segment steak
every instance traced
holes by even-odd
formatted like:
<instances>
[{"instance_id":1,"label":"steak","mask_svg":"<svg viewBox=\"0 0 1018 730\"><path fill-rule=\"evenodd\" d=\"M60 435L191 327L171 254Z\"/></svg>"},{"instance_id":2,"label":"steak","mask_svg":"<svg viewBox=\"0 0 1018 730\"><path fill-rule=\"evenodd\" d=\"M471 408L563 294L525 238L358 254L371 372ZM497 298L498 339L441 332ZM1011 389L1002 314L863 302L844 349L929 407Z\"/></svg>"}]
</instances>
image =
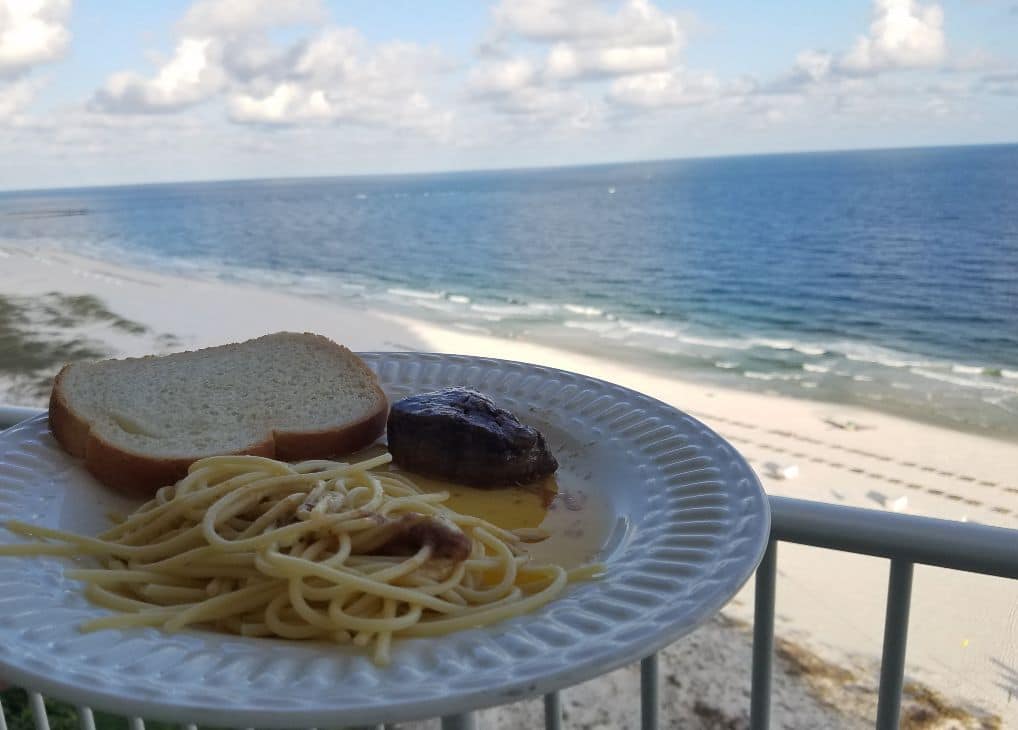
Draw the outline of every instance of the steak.
<instances>
[{"instance_id":1,"label":"steak","mask_svg":"<svg viewBox=\"0 0 1018 730\"><path fill-rule=\"evenodd\" d=\"M399 467L428 476L480 487L495 487L534 482L555 472L558 466L541 433L532 427L523 424L509 411L499 407L487 396L467 388L454 387L404 398L391 406L387 426L388 446L394 461Z\"/></svg>"}]
</instances>

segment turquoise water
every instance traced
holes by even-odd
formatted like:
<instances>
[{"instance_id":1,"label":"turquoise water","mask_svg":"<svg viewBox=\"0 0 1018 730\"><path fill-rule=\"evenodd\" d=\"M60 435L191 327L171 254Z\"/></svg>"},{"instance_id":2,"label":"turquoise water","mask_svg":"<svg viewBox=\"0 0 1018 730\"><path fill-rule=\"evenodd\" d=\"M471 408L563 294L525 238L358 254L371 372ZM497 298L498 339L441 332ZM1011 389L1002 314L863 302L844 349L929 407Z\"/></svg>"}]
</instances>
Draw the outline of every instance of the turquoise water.
<instances>
[{"instance_id":1,"label":"turquoise water","mask_svg":"<svg viewBox=\"0 0 1018 730\"><path fill-rule=\"evenodd\" d=\"M24 247L49 246L179 273L244 281L397 310L468 330L548 342L667 370L706 382L858 404L962 428L1018 438L1018 145L728 158L508 172L163 185L0 194L0 242Z\"/></svg>"}]
</instances>

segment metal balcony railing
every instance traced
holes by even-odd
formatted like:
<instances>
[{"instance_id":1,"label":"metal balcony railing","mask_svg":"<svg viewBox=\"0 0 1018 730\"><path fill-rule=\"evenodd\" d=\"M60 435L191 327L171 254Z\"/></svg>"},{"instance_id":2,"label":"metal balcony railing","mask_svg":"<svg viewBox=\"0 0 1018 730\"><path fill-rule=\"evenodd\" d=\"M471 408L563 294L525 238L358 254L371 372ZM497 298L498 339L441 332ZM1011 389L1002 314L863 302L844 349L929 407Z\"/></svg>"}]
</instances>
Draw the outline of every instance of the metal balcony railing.
<instances>
[{"instance_id":1,"label":"metal balcony railing","mask_svg":"<svg viewBox=\"0 0 1018 730\"><path fill-rule=\"evenodd\" d=\"M768 547L756 573L750 727L757 730L769 728L778 542L785 542L885 558L890 561L876 725L877 730L893 730L899 726L913 571L915 563L1018 580L1018 530L833 505L811 501L771 496L771 533ZM641 660L641 727L645 730L658 728L658 666L656 653ZM560 692L544 695L545 727L550 730L563 727ZM36 730L50 730L42 696L27 687ZM0 407L0 430L41 412L33 409ZM442 717L442 730L468 730L478 727L474 713ZM96 730L91 709L78 707L79 724L82 730ZM128 718L130 730L145 730L142 718ZM0 706L0 730L8 728ZM197 730L194 725L184 725L189 730Z\"/></svg>"}]
</instances>

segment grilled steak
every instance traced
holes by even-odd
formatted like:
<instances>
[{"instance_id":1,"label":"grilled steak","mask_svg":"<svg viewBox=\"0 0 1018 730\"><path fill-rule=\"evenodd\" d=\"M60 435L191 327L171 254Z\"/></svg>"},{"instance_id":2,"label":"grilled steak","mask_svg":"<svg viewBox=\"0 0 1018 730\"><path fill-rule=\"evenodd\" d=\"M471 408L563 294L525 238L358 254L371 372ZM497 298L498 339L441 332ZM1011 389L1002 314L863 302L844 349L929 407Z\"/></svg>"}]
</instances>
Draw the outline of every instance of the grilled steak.
<instances>
[{"instance_id":1,"label":"grilled steak","mask_svg":"<svg viewBox=\"0 0 1018 730\"><path fill-rule=\"evenodd\" d=\"M558 465L539 431L522 423L509 411L499 407L488 397L470 389L455 387L404 398L391 406L387 428L389 450L398 466L421 474L481 487L493 487L532 482L554 473Z\"/></svg>"}]
</instances>

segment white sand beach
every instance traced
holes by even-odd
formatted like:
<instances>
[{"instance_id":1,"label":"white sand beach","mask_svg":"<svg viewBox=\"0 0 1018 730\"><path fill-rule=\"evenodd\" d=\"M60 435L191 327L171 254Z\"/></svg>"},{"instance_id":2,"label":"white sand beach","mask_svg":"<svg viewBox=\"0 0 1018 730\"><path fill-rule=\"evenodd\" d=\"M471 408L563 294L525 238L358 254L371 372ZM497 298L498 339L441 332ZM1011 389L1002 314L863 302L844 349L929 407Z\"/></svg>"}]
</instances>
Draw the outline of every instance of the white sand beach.
<instances>
[{"instance_id":1,"label":"white sand beach","mask_svg":"<svg viewBox=\"0 0 1018 730\"><path fill-rule=\"evenodd\" d=\"M111 355L129 356L208 346L282 330L315 331L357 350L413 350L475 354L539 363L596 376L636 389L691 413L731 441L749 460L770 494L846 505L1018 528L1018 444L917 423L859 408L699 385L612 361L520 341L483 336L327 300L211 280L190 280L91 260L56 251L34 252L0 245L0 295L18 303L37 337L83 337ZM783 544L779 550L777 634L807 652L798 656L791 649L781 664L774 703L775 727L871 727L882 633L888 566L887 561ZM936 691L949 705L998 715L1004 727L1018 727L1018 582L918 566L915 576L906 675ZM727 717L739 722L748 715L749 643L744 624L752 620L752 582L723 610L723 617L670 649L663 660L664 719L682 707L702 718L717 710L720 724ZM636 673L627 670L565 694L564 703L574 722L593 727L638 727ZM50 293L93 296L122 321L103 317L67 322L32 308L31 302L45 302ZM40 398L8 374L0 383L0 404L41 405ZM923 727L989 727L945 716L944 724ZM629 691L623 703L605 703L604 691ZM537 717L538 705L529 705L519 717ZM493 717L491 727L510 727L510 721Z\"/></svg>"}]
</instances>

